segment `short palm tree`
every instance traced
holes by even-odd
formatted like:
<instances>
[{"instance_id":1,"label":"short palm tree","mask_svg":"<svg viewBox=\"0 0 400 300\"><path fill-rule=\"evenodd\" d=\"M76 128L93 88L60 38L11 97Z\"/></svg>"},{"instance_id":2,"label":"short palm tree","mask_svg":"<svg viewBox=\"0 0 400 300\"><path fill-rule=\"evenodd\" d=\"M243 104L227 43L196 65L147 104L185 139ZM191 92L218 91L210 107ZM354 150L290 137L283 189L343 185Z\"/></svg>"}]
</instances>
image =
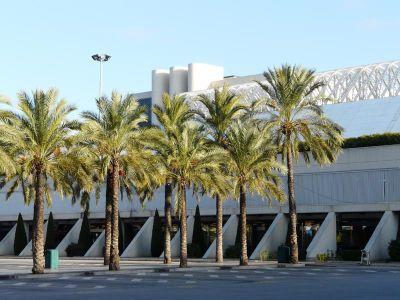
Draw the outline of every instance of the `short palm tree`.
<instances>
[{"instance_id":1,"label":"short palm tree","mask_svg":"<svg viewBox=\"0 0 400 300\"><path fill-rule=\"evenodd\" d=\"M137 101L131 94L124 97L117 92L113 92L110 99L103 97L96 100L98 113L88 112L83 112L82 115L85 120L80 138L81 144L92 150L99 161L101 165L102 174L107 174L108 193L108 197L111 201L111 237L109 270L119 270L120 266L119 261L119 244L118 240L119 234L118 224L119 208L119 195L121 184L121 179L127 175L127 169L123 167L129 166L130 179L133 173L136 179L140 179L141 183L135 182L138 186L151 186L153 181L153 169L150 162L152 155L151 151L145 148L141 142L145 134L145 129L140 128L140 124L147 120L144 107L139 106ZM106 205L106 214L110 207Z\"/></svg>"},{"instance_id":2,"label":"short palm tree","mask_svg":"<svg viewBox=\"0 0 400 300\"><path fill-rule=\"evenodd\" d=\"M10 117L0 125L0 142L5 152L14 160L17 167L16 175L6 178L12 182L8 196L20 185L22 186L26 202L33 200L34 204L32 244L33 260L32 273L44 273L44 236L43 232L44 214L44 202L51 204L51 185L54 190L62 195L69 195L73 193L69 174L74 174L76 179L83 188L89 190L91 186L91 175L84 166L86 157L75 147L71 147L74 143L74 131L79 129L80 123L68 120L68 116L75 108L67 104L65 99L58 100L58 93L56 89L49 89L48 91L36 90L31 98L25 91L18 94L18 111L9 113Z\"/></svg>"},{"instance_id":3,"label":"short palm tree","mask_svg":"<svg viewBox=\"0 0 400 300\"><path fill-rule=\"evenodd\" d=\"M164 169L172 171L170 163L174 148L173 143L175 142L176 138L183 130L184 126L190 119L193 115L193 113L189 108L182 96L175 96L171 98L168 94L164 94L162 99L163 105L161 106L155 105L153 111L162 129L156 132L151 146L155 149L159 160ZM172 176L167 172L164 180L165 190L165 202L164 206L165 220L164 243L164 263L169 264L172 262L170 245L172 224L171 212L172 202L172 192L174 184L172 181ZM160 137L165 142L160 144Z\"/></svg>"},{"instance_id":4,"label":"short palm tree","mask_svg":"<svg viewBox=\"0 0 400 300\"><path fill-rule=\"evenodd\" d=\"M227 145L226 133L233 121L243 115L247 111L247 106L242 103L242 98L230 91L228 87L225 86L221 89L215 89L212 96L205 94L199 95L197 100L204 106L205 110L199 109L195 112L199 116L200 122L206 127L210 134L210 142L226 149ZM223 215L223 201L221 193L215 193L216 207L216 262L223 263L223 241L222 237Z\"/></svg>"},{"instance_id":5,"label":"short palm tree","mask_svg":"<svg viewBox=\"0 0 400 300\"><path fill-rule=\"evenodd\" d=\"M264 73L265 83L257 82L266 94L266 98L261 100L264 110L270 114L269 125L274 141L282 154L282 160L286 162L288 172L287 177L290 222L289 231L291 251L291 263L298 263L297 222L297 217L295 197L294 162L299 156L300 151L299 144L304 146L301 153L308 164L311 157L321 164L328 164L334 162L340 152L343 140L342 133L343 129L324 115L319 103L326 100L322 97L315 97L319 89L326 84L316 78L315 71L296 66L284 65L280 68L270 69Z\"/></svg>"},{"instance_id":6,"label":"short palm tree","mask_svg":"<svg viewBox=\"0 0 400 300\"><path fill-rule=\"evenodd\" d=\"M280 179L278 173L283 171L284 167L276 161L276 147L272 144L266 129L258 130L254 124L246 122L237 121L227 130L226 137L227 142L226 151L228 158L228 170L232 177L234 186L233 191L235 196L239 199L240 209L240 236L241 246L240 265L248 265L247 244L246 205L246 198L248 193L255 193L269 200L276 199L280 201L284 200L284 194L280 187Z\"/></svg>"}]
</instances>

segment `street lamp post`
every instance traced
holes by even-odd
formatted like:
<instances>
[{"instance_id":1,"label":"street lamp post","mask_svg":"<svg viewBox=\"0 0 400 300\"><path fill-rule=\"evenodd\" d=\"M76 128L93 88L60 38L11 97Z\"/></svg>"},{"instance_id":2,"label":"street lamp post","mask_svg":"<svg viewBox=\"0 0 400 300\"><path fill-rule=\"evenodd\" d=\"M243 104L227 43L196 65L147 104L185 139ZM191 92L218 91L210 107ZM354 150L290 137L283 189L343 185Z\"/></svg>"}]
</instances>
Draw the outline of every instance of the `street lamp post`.
<instances>
[{"instance_id":1,"label":"street lamp post","mask_svg":"<svg viewBox=\"0 0 400 300\"><path fill-rule=\"evenodd\" d=\"M102 97L102 63L108 61L111 57L110 55L104 54L94 54L93 56L92 54L92 59L100 62L100 80L99 93L99 97Z\"/></svg>"}]
</instances>

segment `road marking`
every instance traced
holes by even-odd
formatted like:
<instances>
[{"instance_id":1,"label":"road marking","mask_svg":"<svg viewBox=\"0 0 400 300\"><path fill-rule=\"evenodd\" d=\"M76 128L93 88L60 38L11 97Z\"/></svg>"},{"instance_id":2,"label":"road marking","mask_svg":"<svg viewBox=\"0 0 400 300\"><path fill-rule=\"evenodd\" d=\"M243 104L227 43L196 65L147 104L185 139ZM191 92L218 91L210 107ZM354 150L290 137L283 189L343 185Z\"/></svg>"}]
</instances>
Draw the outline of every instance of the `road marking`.
<instances>
[{"instance_id":1,"label":"road marking","mask_svg":"<svg viewBox=\"0 0 400 300\"><path fill-rule=\"evenodd\" d=\"M167 280L159 280L156 282L161 283L166 283L169 281Z\"/></svg>"},{"instance_id":2,"label":"road marking","mask_svg":"<svg viewBox=\"0 0 400 300\"><path fill-rule=\"evenodd\" d=\"M193 274L184 274L184 277L193 277Z\"/></svg>"},{"instance_id":3,"label":"road marking","mask_svg":"<svg viewBox=\"0 0 400 300\"><path fill-rule=\"evenodd\" d=\"M135 278L130 281L132 282L140 282L143 280L140 278Z\"/></svg>"},{"instance_id":4,"label":"road marking","mask_svg":"<svg viewBox=\"0 0 400 300\"><path fill-rule=\"evenodd\" d=\"M145 273L138 273L137 275L141 276L145 276L147 274Z\"/></svg>"},{"instance_id":5,"label":"road marking","mask_svg":"<svg viewBox=\"0 0 400 300\"><path fill-rule=\"evenodd\" d=\"M394 270L388 272L392 273L396 273L394 274L400 273L400 271L392 271Z\"/></svg>"},{"instance_id":6,"label":"road marking","mask_svg":"<svg viewBox=\"0 0 400 300\"><path fill-rule=\"evenodd\" d=\"M190 280L185 282L187 284L193 284L197 282L194 280Z\"/></svg>"},{"instance_id":7,"label":"road marking","mask_svg":"<svg viewBox=\"0 0 400 300\"><path fill-rule=\"evenodd\" d=\"M62 280L66 280L71 278L68 276L64 276L57 279Z\"/></svg>"},{"instance_id":8,"label":"road marking","mask_svg":"<svg viewBox=\"0 0 400 300\"><path fill-rule=\"evenodd\" d=\"M287 272L279 272L279 274L284 275L288 275L291 273Z\"/></svg>"},{"instance_id":9,"label":"road marking","mask_svg":"<svg viewBox=\"0 0 400 300\"><path fill-rule=\"evenodd\" d=\"M75 288L78 286L74 284L67 284L69 285L65 285L64 288Z\"/></svg>"},{"instance_id":10,"label":"road marking","mask_svg":"<svg viewBox=\"0 0 400 300\"><path fill-rule=\"evenodd\" d=\"M81 279L86 280L90 280L94 277L84 277Z\"/></svg>"},{"instance_id":11,"label":"road marking","mask_svg":"<svg viewBox=\"0 0 400 300\"><path fill-rule=\"evenodd\" d=\"M248 278L246 276L238 275L237 274L236 278L241 279Z\"/></svg>"},{"instance_id":12,"label":"road marking","mask_svg":"<svg viewBox=\"0 0 400 300\"><path fill-rule=\"evenodd\" d=\"M209 269L206 271L211 272L215 272L217 271L213 269Z\"/></svg>"},{"instance_id":13,"label":"road marking","mask_svg":"<svg viewBox=\"0 0 400 300\"><path fill-rule=\"evenodd\" d=\"M254 273L261 274L265 272L262 271L254 271Z\"/></svg>"},{"instance_id":14,"label":"road marking","mask_svg":"<svg viewBox=\"0 0 400 300\"><path fill-rule=\"evenodd\" d=\"M218 278L220 276L218 275L209 275L210 278Z\"/></svg>"},{"instance_id":15,"label":"road marking","mask_svg":"<svg viewBox=\"0 0 400 300\"><path fill-rule=\"evenodd\" d=\"M107 279L107 280L112 281L116 280L118 278L114 277L110 277L108 278Z\"/></svg>"},{"instance_id":16,"label":"road marking","mask_svg":"<svg viewBox=\"0 0 400 300\"><path fill-rule=\"evenodd\" d=\"M377 271L373 270L364 270L365 272L370 273L374 273Z\"/></svg>"},{"instance_id":17,"label":"road marking","mask_svg":"<svg viewBox=\"0 0 400 300\"><path fill-rule=\"evenodd\" d=\"M39 284L38 287L47 287L51 285L50 283L41 283L43 284Z\"/></svg>"},{"instance_id":18,"label":"road marking","mask_svg":"<svg viewBox=\"0 0 400 300\"><path fill-rule=\"evenodd\" d=\"M330 275L336 276L340 276L343 274L337 273L330 273Z\"/></svg>"},{"instance_id":19,"label":"road marking","mask_svg":"<svg viewBox=\"0 0 400 300\"><path fill-rule=\"evenodd\" d=\"M165 277L170 275L167 273L161 273L158 275L162 276L166 276Z\"/></svg>"},{"instance_id":20,"label":"road marking","mask_svg":"<svg viewBox=\"0 0 400 300\"><path fill-rule=\"evenodd\" d=\"M315 268L310 270L314 271L321 271L323 269L319 269Z\"/></svg>"},{"instance_id":21,"label":"road marking","mask_svg":"<svg viewBox=\"0 0 400 300\"><path fill-rule=\"evenodd\" d=\"M306 275L316 275L316 273L309 272L305 272Z\"/></svg>"},{"instance_id":22,"label":"road marking","mask_svg":"<svg viewBox=\"0 0 400 300\"><path fill-rule=\"evenodd\" d=\"M337 271L342 272L347 272L347 270L345 269L337 269Z\"/></svg>"},{"instance_id":23,"label":"road marking","mask_svg":"<svg viewBox=\"0 0 400 300\"><path fill-rule=\"evenodd\" d=\"M232 270L229 272L234 273L238 273L238 271L236 270Z\"/></svg>"},{"instance_id":24,"label":"road marking","mask_svg":"<svg viewBox=\"0 0 400 300\"><path fill-rule=\"evenodd\" d=\"M272 279L275 277L269 276L265 276L264 279L269 279L267 280Z\"/></svg>"},{"instance_id":25,"label":"road marking","mask_svg":"<svg viewBox=\"0 0 400 300\"><path fill-rule=\"evenodd\" d=\"M102 289L106 287L107 286L98 285L100 286L95 286L94 289Z\"/></svg>"},{"instance_id":26,"label":"road marking","mask_svg":"<svg viewBox=\"0 0 400 300\"><path fill-rule=\"evenodd\" d=\"M26 285L26 282L19 282L12 284L15 286L19 286Z\"/></svg>"}]
</instances>

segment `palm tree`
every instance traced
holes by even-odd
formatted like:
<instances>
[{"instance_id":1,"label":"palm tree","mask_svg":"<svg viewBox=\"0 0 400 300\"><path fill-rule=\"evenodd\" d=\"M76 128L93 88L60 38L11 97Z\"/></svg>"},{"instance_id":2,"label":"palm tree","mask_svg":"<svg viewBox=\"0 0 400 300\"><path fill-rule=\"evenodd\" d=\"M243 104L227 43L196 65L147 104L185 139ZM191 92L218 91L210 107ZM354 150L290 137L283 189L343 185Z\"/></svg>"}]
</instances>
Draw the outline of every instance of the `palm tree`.
<instances>
[{"instance_id":1,"label":"palm tree","mask_svg":"<svg viewBox=\"0 0 400 300\"><path fill-rule=\"evenodd\" d=\"M180 267L187 267L187 223L186 218L187 214L186 207L186 192L187 188L191 188L196 192L201 190L205 193L209 193L217 182L223 182L223 178L221 170L221 163L224 159L223 154L219 148L210 146L206 138L206 132L199 127L192 124L186 124L180 133L176 135L172 140L165 136L159 135L158 142L154 146L157 152L169 153L168 158L168 169L166 169L167 174L177 186L177 203L175 206L179 213L180 221Z\"/></svg>"},{"instance_id":2,"label":"palm tree","mask_svg":"<svg viewBox=\"0 0 400 300\"><path fill-rule=\"evenodd\" d=\"M32 243L33 261L33 274L44 273L44 236L43 232L44 214L44 201L51 205L51 188L62 195L69 195L73 192L68 174L73 174L83 188L89 190L91 186L91 177L85 166L85 157L77 147L71 147L74 143L74 131L79 129L80 123L68 120L68 116L75 108L67 104L65 99L58 100L58 91L54 88L47 91L35 90L31 98L25 91L18 94L18 110L14 112L9 111L9 118L1 123L0 130L0 143L4 151L15 161L16 169L15 176L9 176L5 180L12 181L8 196L15 191L18 186L22 186L26 203L34 202L33 227Z\"/></svg>"},{"instance_id":3,"label":"palm tree","mask_svg":"<svg viewBox=\"0 0 400 300\"><path fill-rule=\"evenodd\" d=\"M153 111L163 130L156 133L152 144L157 152L159 160L164 169L171 171L170 159L173 153L174 147L169 143L173 143L178 135L183 131L184 126L187 122L193 116L193 112L189 108L182 96L175 96L172 98L167 94L165 93L162 98L163 106L154 105ZM170 245L172 224L171 210L172 204L172 192L174 184L172 181L172 176L165 176L165 201L164 208L165 220L164 243L164 263L169 264L172 262ZM163 147L166 145L158 143L160 136L166 141L169 141L168 147Z\"/></svg>"},{"instance_id":4,"label":"palm tree","mask_svg":"<svg viewBox=\"0 0 400 300\"><path fill-rule=\"evenodd\" d=\"M255 193L270 200L275 199L280 201L284 200L284 194L280 187L280 179L277 172L285 170L275 159L276 153L276 148L271 142L266 128L260 130L252 123L247 122L243 123L238 120L229 128L225 136L227 141L226 153L229 158L228 163L228 171L232 174L234 187L233 190L235 196L239 198L240 208L240 236L241 246L240 265L248 265L247 244L246 205L246 193Z\"/></svg>"},{"instance_id":5,"label":"palm tree","mask_svg":"<svg viewBox=\"0 0 400 300\"><path fill-rule=\"evenodd\" d=\"M287 176L290 222L289 230L291 251L291 263L298 263L297 222L293 161L298 159L300 150L299 145L303 143L305 151L300 151L306 163L310 163L310 155L320 164L328 164L334 162L340 152L343 140L342 133L343 129L337 124L326 117L319 104L328 99L318 95L318 90L326 84L316 78L315 71L296 66L284 65L279 68L270 69L263 74L266 79L265 83L258 82L259 86L265 91L267 98L261 100L261 104L270 115L268 122L274 141L282 153L282 160L286 163L288 172Z\"/></svg>"},{"instance_id":6,"label":"palm tree","mask_svg":"<svg viewBox=\"0 0 400 300\"><path fill-rule=\"evenodd\" d=\"M206 94L199 95L197 100L205 107L205 112L199 108L196 113L199 117L201 123L205 125L209 132L211 142L225 149L227 146L226 133L233 121L243 115L243 113L247 110L247 106L241 103L241 98L230 91L228 87L226 85L221 89L214 89L213 97ZM223 263L223 241L222 236L223 218L222 193L215 193L216 207L216 262Z\"/></svg>"},{"instance_id":7,"label":"palm tree","mask_svg":"<svg viewBox=\"0 0 400 300\"><path fill-rule=\"evenodd\" d=\"M146 186L153 186L153 180L154 168L151 164L151 160L152 154L150 150L146 149L141 142L146 133L146 129L140 128L140 124L146 121L145 108L139 105L136 99L131 94L124 97L117 92L113 92L110 99L103 97L96 100L98 113L88 112L83 112L82 115L86 121L82 128L82 133L80 137L81 143L93 151L101 165L102 174L107 174L107 192L111 201L111 237L109 270L119 270L120 266L119 261L119 244L118 240L119 234L118 224L119 208L119 194L123 177L128 178L128 184L135 184L139 188Z\"/></svg>"}]
</instances>

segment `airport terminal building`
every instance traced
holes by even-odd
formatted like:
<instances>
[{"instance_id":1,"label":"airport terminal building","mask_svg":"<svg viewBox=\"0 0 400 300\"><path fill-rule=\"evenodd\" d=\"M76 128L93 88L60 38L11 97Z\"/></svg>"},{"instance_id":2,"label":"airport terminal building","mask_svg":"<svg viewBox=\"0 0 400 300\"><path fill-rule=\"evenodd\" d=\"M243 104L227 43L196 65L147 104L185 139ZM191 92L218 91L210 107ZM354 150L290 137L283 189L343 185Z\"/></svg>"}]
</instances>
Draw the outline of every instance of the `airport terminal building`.
<instances>
[{"instance_id":1,"label":"airport terminal building","mask_svg":"<svg viewBox=\"0 0 400 300\"><path fill-rule=\"evenodd\" d=\"M333 256L345 253L359 255L363 249L368 252L371 260L384 260L388 258L387 246L390 241L399 238L400 186L400 143L391 144L345 148L334 164L322 167L315 163L308 166L300 159L295 168L295 192L299 217L298 229L301 259L315 259L318 254L329 253ZM333 103L323 103L323 109L327 116L345 128L345 138L355 138L366 135L390 133L400 133L400 61L388 62L318 73L318 77L326 81L327 85L321 93L334 99ZM155 104L160 104L162 93L183 94L191 105L197 107L196 96L200 93L212 93L212 88L229 85L232 90L243 95L244 101L249 101L263 95L254 80L263 80L262 75L240 76L225 76L223 67L197 63L183 67L172 67L168 70L152 70L152 91L135 94L140 102L150 107ZM286 242L288 223L288 205L265 201L256 195L249 195L247 212L250 259L258 259L265 250L273 256L278 246ZM121 253L123 257L151 257L151 239L155 210L163 216L164 191L161 187L144 206L136 199L129 201L126 196L121 200L120 209L123 236ZM14 255L13 248L17 217L20 212L25 222L28 239L33 215L33 205L25 207L22 194L16 193L6 202L6 188L0 191L0 255ZM77 242L82 222L82 210L78 203L72 206L70 198L61 199L60 195L53 195L53 206L46 208L46 219L51 210L57 225L57 242L60 255L66 255L66 247ZM203 227L209 246L203 258L215 258L215 203L213 199L188 193L188 243L192 239L195 208L199 204ZM104 202L105 194L103 190L99 204L92 196L90 208L90 223L93 243L84 256L102 256L104 241ZM237 233L239 206L237 200L231 199L224 202L224 219L223 240L225 249L235 243ZM179 229L175 218L175 232L171 245L173 257L179 256ZM29 243L19 255L24 256L32 255ZM150 122L155 123L155 118L150 116Z\"/></svg>"}]
</instances>

